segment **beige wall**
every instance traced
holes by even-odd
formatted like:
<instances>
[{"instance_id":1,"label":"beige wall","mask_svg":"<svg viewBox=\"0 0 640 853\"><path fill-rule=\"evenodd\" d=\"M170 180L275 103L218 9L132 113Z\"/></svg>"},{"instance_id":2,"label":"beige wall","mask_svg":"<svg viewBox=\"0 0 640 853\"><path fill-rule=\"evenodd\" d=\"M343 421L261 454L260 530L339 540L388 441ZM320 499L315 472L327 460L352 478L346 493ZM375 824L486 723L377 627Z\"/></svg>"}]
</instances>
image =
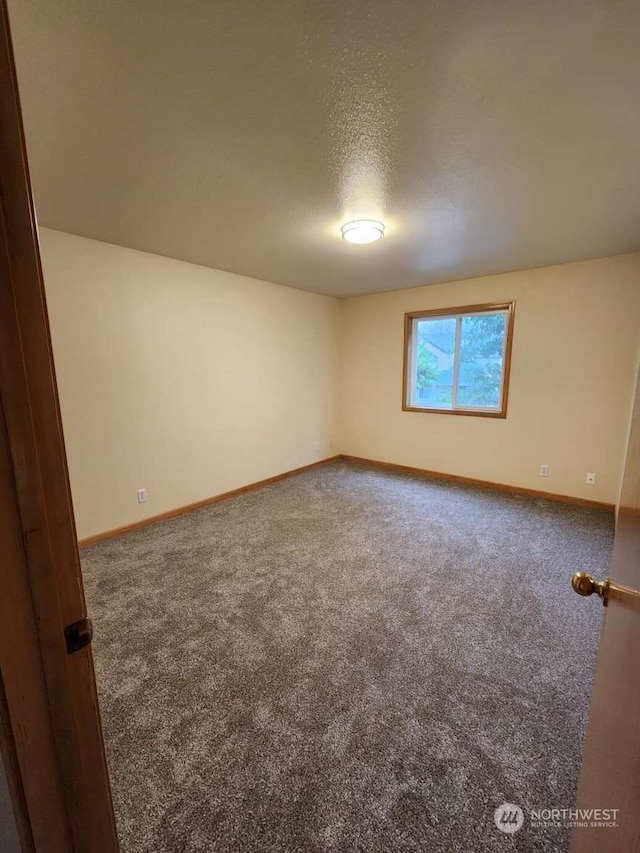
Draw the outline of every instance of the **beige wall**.
<instances>
[{"instance_id":1,"label":"beige wall","mask_svg":"<svg viewBox=\"0 0 640 853\"><path fill-rule=\"evenodd\" d=\"M333 432L337 358L337 300L49 230L41 229L41 249L78 534L82 538L142 519L336 454ZM138 488L148 489L148 503L139 505L135 495Z\"/></svg>"},{"instance_id":2,"label":"beige wall","mask_svg":"<svg viewBox=\"0 0 640 853\"><path fill-rule=\"evenodd\" d=\"M640 341L640 253L349 299L341 301L42 228L41 248L78 533L82 539L342 452L348 454L613 503L618 496ZM508 419L504 420L401 411L403 320L405 311L516 299L516 313ZM135 495L138 488L148 489L148 503L139 505ZM588 470L598 474L595 488L584 483ZM548 479L537 475L541 463L551 466Z\"/></svg>"},{"instance_id":3,"label":"beige wall","mask_svg":"<svg viewBox=\"0 0 640 853\"><path fill-rule=\"evenodd\" d=\"M340 423L337 441L343 453L540 490L614 503L618 496L640 340L640 253L349 299L342 302L342 385L339 401ZM517 300L508 415L506 420L401 411L404 312L498 301ZM551 466L548 478L539 477L538 470L542 462ZM586 472L597 473L596 486L585 485Z\"/></svg>"}]
</instances>

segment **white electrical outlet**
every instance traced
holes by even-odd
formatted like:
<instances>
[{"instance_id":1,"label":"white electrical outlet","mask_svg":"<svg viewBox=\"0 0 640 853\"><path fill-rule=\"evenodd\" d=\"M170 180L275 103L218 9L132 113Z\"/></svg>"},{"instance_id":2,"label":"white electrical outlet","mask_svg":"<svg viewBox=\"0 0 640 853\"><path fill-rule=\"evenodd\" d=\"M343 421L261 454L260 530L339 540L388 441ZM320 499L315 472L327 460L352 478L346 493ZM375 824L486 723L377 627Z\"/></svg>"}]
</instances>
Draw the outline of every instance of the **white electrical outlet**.
<instances>
[{"instance_id":1,"label":"white electrical outlet","mask_svg":"<svg viewBox=\"0 0 640 853\"><path fill-rule=\"evenodd\" d=\"M329 439L327 443L327 445L328 449L332 449L333 445L333 443L332 439Z\"/></svg>"},{"instance_id":2,"label":"white electrical outlet","mask_svg":"<svg viewBox=\"0 0 640 853\"><path fill-rule=\"evenodd\" d=\"M549 465L547 464L541 464L539 470L539 475L544 477L548 477L549 475Z\"/></svg>"},{"instance_id":3,"label":"white electrical outlet","mask_svg":"<svg viewBox=\"0 0 640 853\"><path fill-rule=\"evenodd\" d=\"M142 488L142 489L137 490L137 501L139 504L147 501L147 492L146 488Z\"/></svg>"},{"instance_id":4,"label":"white electrical outlet","mask_svg":"<svg viewBox=\"0 0 640 853\"><path fill-rule=\"evenodd\" d=\"M587 473L586 478L586 483L590 485L595 485L596 481L596 474L594 473Z\"/></svg>"},{"instance_id":5,"label":"white electrical outlet","mask_svg":"<svg viewBox=\"0 0 640 853\"><path fill-rule=\"evenodd\" d=\"M320 447L320 441L316 441L314 445L314 448L315 452L319 453L321 448Z\"/></svg>"}]
</instances>

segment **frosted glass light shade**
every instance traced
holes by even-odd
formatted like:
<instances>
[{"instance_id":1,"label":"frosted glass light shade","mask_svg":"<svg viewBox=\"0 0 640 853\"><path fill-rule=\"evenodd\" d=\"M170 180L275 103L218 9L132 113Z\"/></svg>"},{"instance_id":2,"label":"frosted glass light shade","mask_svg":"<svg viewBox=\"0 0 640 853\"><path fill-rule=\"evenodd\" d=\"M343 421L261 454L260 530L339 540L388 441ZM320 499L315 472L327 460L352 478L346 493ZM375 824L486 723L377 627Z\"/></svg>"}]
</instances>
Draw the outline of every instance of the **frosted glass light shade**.
<instances>
[{"instance_id":1,"label":"frosted glass light shade","mask_svg":"<svg viewBox=\"0 0 640 853\"><path fill-rule=\"evenodd\" d=\"M356 220L344 224L341 229L343 238L350 243L359 244L365 244L377 241L383 237L384 233L384 224L376 220Z\"/></svg>"}]
</instances>

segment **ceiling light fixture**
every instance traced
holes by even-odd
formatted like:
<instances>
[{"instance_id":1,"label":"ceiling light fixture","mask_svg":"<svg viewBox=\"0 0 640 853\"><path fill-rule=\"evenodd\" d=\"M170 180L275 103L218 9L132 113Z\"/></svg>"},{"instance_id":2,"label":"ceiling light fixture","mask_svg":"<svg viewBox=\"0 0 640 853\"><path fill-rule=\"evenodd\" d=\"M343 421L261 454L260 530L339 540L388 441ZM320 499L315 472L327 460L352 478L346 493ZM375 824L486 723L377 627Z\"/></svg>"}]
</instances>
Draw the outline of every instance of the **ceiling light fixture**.
<instances>
[{"instance_id":1,"label":"ceiling light fixture","mask_svg":"<svg viewBox=\"0 0 640 853\"><path fill-rule=\"evenodd\" d=\"M355 220L342 225L342 237L347 241L354 244L366 244L374 242L381 239L384 234L385 227L382 222L375 220Z\"/></svg>"}]
</instances>

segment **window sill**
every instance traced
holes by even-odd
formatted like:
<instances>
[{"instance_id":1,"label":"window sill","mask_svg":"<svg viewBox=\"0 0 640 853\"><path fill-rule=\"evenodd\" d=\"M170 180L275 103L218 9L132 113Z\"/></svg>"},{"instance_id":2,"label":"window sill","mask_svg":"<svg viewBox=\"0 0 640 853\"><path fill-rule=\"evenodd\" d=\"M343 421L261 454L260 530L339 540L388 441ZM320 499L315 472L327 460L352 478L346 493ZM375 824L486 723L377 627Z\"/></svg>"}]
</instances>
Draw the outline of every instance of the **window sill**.
<instances>
[{"instance_id":1,"label":"window sill","mask_svg":"<svg viewBox=\"0 0 640 853\"><path fill-rule=\"evenodd\" d=\"M506 410L487 411L481 410L428 408L403 405L402 410L406 412L411 412L435 414L480 417L499 419L506 419L507 415Z\"/></svg>"}]
</instances>

